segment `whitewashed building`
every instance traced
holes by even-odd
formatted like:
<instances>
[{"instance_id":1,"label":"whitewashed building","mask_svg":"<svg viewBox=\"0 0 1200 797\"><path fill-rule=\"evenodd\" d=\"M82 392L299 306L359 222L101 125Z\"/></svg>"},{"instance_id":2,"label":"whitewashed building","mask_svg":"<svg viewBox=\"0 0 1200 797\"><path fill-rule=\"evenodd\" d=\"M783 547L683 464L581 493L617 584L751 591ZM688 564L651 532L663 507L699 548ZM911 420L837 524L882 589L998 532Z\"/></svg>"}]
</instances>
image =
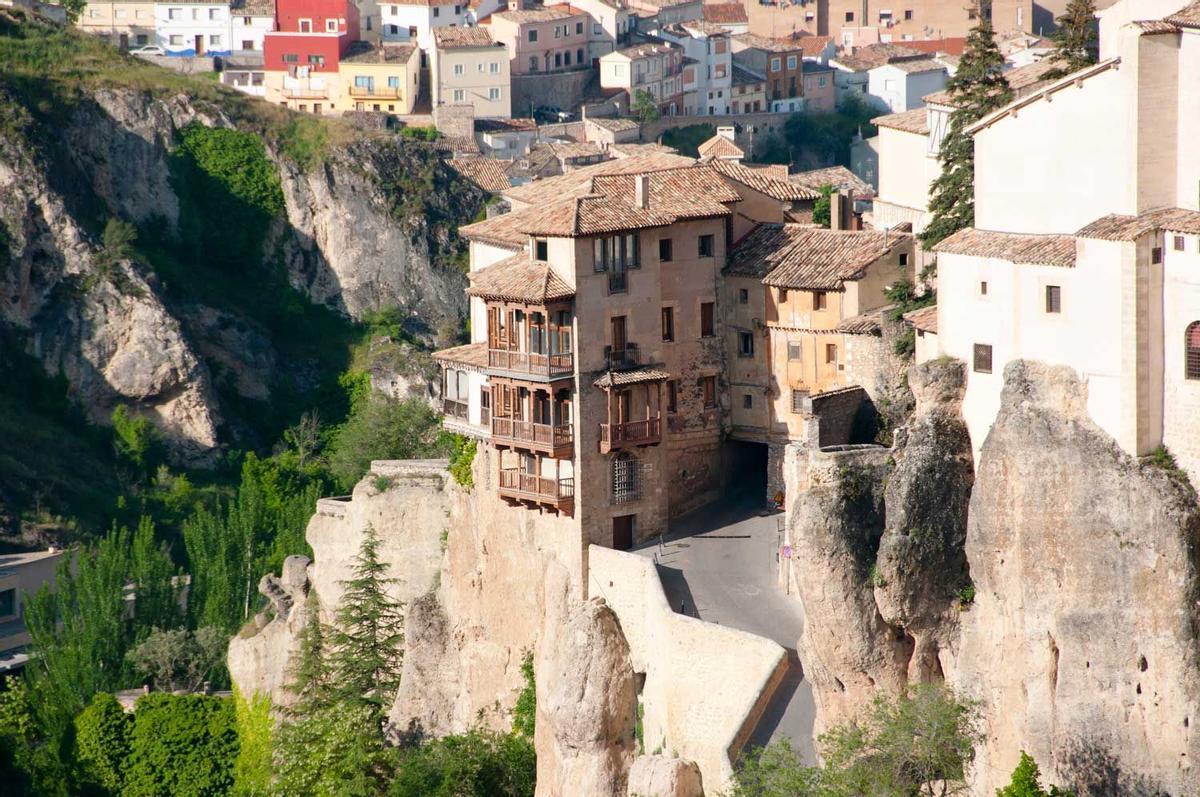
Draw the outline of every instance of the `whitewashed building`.
<instances>
[{"instance_id":1,"label":"whitewashed building","mask_svg":"<svg viewBox=\"0 0 1200 797\"><path fill-rule=\"evenodd\" d=\"M229 2L215 2L211 0L174 0L170 2L155 2L155 26L157 43L169 56L228 56L232 52Z\"/></svg>"},{"instance_id":2,"label":"whitewashed building","mask_svg":"<svg viewBox=\"0 0 1200 797\"><path fill-rule=\"evenodd\" d=\"M696 20L665 27L660 30L661 37L682 47L685 58L683 73L683 115L724 115L729 113L732 91L733 64L729 33L721 26L701 20Z\"/></svg>"},{"instance_id":3,"label":"whitewashed building","mask_svg":"<svg viewBox=\"0 0 1200 797\"><path fill-rule=\"evenodd\" d=\"M1200 482L1200 201L1200 37L1200 1L1180 11L1159 0L1124 0L1101 14L1101 62L1045 86L981 120L972 130L976 151L975 226L938 243L938 340L941 353L966 361L969 373L963 411L977 452L998 410L1005 365L1018 358L1073 367L1086 384L1089 415L1129 454L1144 455L1164 444L1195 482Z\"/></svg>"},{"instance_id":4,"label":"whitewashed building","mask_svg":"<svg viewBox=\"0 0 1200 797\"><path fill-rule=\"evenodd\" d=\"M570 5L587 13L592 18L589 26L588 45L589 60L593 61L624 46L628 43L633 24L628 8L614 0L573 0Z\"/></svg>"},{"instance_id":5,"label":"whitewashed building","mask_svg":"<svg viewBox=\"0 0 1200 797\"><path fill-rule=\"evenodd\" d=\"M868 71L867 95L871 103L882 110L893 113L902 112L925 106L923 97L944 88L949 77L945 66L932 58L898 60L874 68Z\"/></svg>"},{"instance_id":6,"label":"whitewashed building","mask_svg":"<svg viewBox=\"0 0 1200 797\"><path fill-rule=\"evenodd\" d=\"M434 48L433 29L465 26L468 22L469 7L466 1L458 2L443 2L439 0L399 0L395 2L380 2L378 6L381 39L388 42L413 42L422 49L422 66L428 66L428 57Z\"/></svg>"},{"instance_id":7,"label":"whitewashed building","mask_svg":"<svg viewBox=\"0 0 1200 797\"><path fill-rule=\"evenodd\" d=\"M234 0L230 10L230 42L234 55L241 57L253 57L262 58L264 37L267 32L275 30L275 7L274 0Z\"/></svg>"}]
</instances>

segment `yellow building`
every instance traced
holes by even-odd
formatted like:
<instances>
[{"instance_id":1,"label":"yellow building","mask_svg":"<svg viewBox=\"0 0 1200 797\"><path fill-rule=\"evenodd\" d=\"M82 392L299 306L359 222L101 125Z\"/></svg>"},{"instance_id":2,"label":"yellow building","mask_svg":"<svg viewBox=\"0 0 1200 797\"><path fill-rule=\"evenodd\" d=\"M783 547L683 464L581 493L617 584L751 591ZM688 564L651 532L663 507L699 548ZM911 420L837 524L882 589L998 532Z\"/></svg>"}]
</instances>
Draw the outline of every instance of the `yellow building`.
<instances>
[{"instance_id":1,"label":"yellow building","mask_svg":"<svg viewBox=\"0 0 1200 797\"><path fill-rule=\"evenodd\" d=\"M333 108L338 111L354 110L407 114L412 113L419 93L420 50L413 44L396 44L374 45L363 42L356 42L341 61L338 73L339 92Z\"/></svg>"},{"instance_id":2,"label":"yellow building","mask_svg":"<svg viewBox=\"0 0 1200 797\"><path fill-rule=\"evenodd\" d=\"M88 2L75 24L85 32L97 36L122 49L128 49L155 44L155 2L143 0L117 0L108 2Z\"/></svg>"}]
</instances>

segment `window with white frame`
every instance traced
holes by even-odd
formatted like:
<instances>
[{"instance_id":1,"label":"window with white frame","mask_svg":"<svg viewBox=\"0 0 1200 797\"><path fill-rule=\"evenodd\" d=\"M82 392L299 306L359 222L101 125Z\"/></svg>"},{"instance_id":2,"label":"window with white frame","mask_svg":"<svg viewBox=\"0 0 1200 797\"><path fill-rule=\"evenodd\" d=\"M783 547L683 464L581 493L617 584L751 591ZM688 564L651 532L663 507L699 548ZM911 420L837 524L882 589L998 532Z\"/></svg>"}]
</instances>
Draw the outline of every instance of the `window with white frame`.
<instances>
[{"instance_id":1,"label":"window with white frame","mask_svg":"<svg viewBox=\"0 0 1200 797\"><path fill-rule=\"evenodd\" d=\"M787 57L787 68L790 70L796 68L797 62L797 58L794 54Z\"/></svg>"},{"instance_id":2,"label":"window with white frame","mask_svg":"<svg viewBox=\"0 0 1200 797\"><path fill-rule=\"evenodd\" d=\"M453 89L453 101L456 103L460 103L465 102L465 91L462 89Z\"/></svg>"},{"instance_id":3,"label":"window with white frame","mask_svg":"<svg viewBox=\"0 0 1200 797\"><path fill-rule=\"evenodd\" d=\"M465 66L459 62L458 64L454 64L453 70L453 74L457 76L462 76L465 72Z\"/></svg>"},{"instance_id":4,"label":"window with white frame","mask_svg":"<svg viewBox=\"0 0 1200 797\"><path fill-rule=\"evenodd\" d=\"M498 87L490 87L489 90L489 101L499 101L501 98L501 89Z\"/></svg>"}]
</instances>

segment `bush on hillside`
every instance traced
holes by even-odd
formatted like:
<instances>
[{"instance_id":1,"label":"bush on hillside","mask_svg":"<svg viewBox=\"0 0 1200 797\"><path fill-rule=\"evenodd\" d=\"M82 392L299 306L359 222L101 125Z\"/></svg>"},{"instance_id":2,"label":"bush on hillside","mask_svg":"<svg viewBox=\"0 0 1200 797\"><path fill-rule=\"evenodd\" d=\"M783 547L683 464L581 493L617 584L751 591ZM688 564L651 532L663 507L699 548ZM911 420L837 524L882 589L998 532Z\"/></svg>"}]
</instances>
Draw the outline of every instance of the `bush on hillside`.
<instances>
[{"instance_id":1,"label":"bush on hillside","mask_svg":"<svg viewBox=\"0 0 1200 797\"><path fill-rule=\"evenodd\" d=\"M447 441L439 435L440 419L424 400L414 398L401 401L379 394L372 394L358 402L330 445L328 455L330 473L341 489L348 492L368 472L372 459L407 459L449 455Z\"/></svg>"},{"instance_id":2,"label":"bush on hillside","mask_svg":"<svg viewBox=\"0 0 1200 797\"><path fill-rule=\"evenodd\" d=\"M136 708L123 797L224 797L233 786L233 767L238 755L238 739L234 707L232 699L197 695L174 695L157 693L140 697Z\"/></svg>"},{"instance_id":3,"label":"bush on hillside","mask_svg":"<svg viewBox=\"0 0 1200 797\"><path fill-rule=\"evenodd\" d=\"M125 770L130 749L133 719L110 693L96 693L88 707L75 718L75 761L78 768L80 783L86 793L93 795L118 797L124 788Z\"/></svg>"}]
</instances>

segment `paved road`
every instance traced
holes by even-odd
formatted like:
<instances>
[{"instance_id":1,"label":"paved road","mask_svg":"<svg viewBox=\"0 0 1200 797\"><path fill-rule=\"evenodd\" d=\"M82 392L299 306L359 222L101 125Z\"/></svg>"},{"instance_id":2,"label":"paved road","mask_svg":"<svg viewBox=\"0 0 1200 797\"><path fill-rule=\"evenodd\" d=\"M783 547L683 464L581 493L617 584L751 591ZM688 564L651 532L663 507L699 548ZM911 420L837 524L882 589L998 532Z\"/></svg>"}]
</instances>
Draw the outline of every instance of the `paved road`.
<instances>
[{"instance_id":1,"label":"paved road","mask_svg":"<svg viewBox=\"0 0 1200 797\"><path fill-rule=\"evenodd\" d=\"M657 543L640 547L637 552L646 556L658 555L659 571L667 596L676 611L771 638L789 650L790 670L749 743L753 747L783 737L788 737L807 763L815 762L812 733L815 708L810 685L804 679L794 651L804 626L800 602L793 596L785 595L777 583L776 557L779 514L763 515L762 489L752 489L728 493L721 500L674 521L661 551Z\"/></svg>"}]
</instances>

